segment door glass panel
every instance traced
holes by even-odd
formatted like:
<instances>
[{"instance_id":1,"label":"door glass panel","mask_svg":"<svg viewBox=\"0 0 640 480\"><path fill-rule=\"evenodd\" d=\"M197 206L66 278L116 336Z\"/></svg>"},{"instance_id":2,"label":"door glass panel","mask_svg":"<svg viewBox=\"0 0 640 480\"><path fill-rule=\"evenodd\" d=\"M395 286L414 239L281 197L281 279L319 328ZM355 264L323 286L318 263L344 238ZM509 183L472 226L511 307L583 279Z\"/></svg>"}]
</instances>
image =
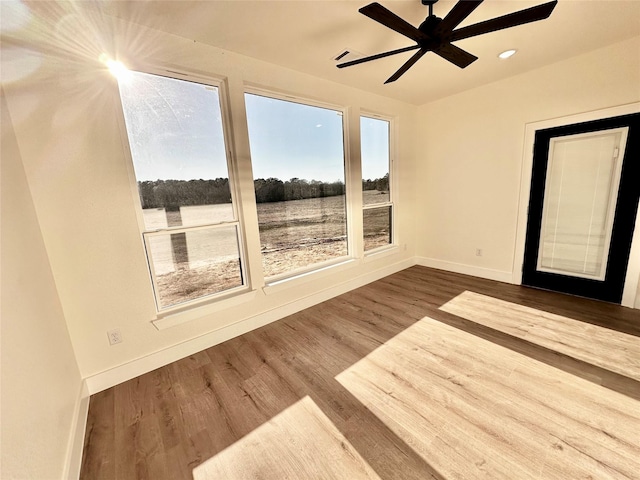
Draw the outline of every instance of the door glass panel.
<instances>
[{"instance_id":1,"label":"door glass panel","mask_svg":"<svg viewBox=\"0 0 640 480\"><path fill-rule=\"evenodd\" d=\"M623 157L623 149L626 142L627 128L553 138L550 142L537 270L571 276L604 280L605 275Z\"/></svg>"}]
</instances>

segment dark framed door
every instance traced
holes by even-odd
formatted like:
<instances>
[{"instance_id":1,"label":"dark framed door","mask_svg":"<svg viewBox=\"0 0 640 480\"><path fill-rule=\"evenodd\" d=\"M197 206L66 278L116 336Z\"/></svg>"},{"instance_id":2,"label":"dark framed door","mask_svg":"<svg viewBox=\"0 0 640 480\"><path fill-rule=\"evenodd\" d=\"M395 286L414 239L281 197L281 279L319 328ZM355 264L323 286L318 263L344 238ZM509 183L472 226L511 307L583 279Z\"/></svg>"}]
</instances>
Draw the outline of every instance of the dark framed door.
<instances>
[{"instance_id":1,"label":"dark framed door","mask_svg":"<svg viewBox=\"0 0 640 480\"><path fill-rule=\"evenodd\" d=\"M540 130L535 135L532 178L524 256L522 284L616 303L621 302L640 195L640 114L631 114L599 120Z\"/></svg>"}]
</instances>

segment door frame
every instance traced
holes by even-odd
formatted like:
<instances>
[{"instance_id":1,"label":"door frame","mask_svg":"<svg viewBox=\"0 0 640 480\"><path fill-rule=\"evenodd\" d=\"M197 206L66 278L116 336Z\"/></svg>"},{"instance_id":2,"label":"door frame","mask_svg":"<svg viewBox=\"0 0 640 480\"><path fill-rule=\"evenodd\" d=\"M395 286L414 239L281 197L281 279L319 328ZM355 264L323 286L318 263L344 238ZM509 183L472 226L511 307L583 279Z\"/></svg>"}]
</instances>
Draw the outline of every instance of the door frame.
<instances>
[{"instance_id":1,"label":"door frame","mask_svg":"<svg viewBox=\"0 0 640 480\"><path fill-rule=\"evenodd\" d=\"M521 175L519 200L517 216L517 224L514 260L512 274L512 283L522 285L524 256L533 164L533 159L535 136L536 131L540 130L613 117L640 112L640 102L547 120L529 123L525 124L523 159L521 167ZM625 281L621 305L632 308L640 308L640 295L638 295L638 286L640 278L640 208L638 208Z\"/></svg>"}]
</instances>

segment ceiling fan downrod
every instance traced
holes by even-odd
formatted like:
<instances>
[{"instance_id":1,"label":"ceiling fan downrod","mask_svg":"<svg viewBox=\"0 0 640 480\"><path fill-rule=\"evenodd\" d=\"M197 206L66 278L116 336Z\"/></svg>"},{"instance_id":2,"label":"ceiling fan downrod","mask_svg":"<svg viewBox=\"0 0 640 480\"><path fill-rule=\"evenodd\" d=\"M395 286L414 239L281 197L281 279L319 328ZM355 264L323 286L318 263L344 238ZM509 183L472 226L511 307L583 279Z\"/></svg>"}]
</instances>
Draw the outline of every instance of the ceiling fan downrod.
<instances>
[{"instance_id":1,"label":"ceiling fan downrod","mask_svg":"<svg viewBox=\"0 0 640 480\"><path fill-rule=\"evenodd\" d=\"M422 4L424 5L428 5L429 9L429 16L433 16L433 5L439 1L437 0L421 0Z\"/></svg>"}]
</instances>

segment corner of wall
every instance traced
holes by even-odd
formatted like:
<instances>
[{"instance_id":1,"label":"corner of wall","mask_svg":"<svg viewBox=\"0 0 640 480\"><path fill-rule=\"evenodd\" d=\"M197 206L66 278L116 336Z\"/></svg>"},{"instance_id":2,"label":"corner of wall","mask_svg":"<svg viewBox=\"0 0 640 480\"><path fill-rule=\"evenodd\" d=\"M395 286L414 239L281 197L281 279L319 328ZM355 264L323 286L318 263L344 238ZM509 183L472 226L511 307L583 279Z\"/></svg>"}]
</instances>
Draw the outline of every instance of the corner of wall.
<instances>
[{"instance_id":1,"label":"corner of wall","mask_svg":"<svg viewBox=\"0 0 640 480\"><path fill-rule=\"evenodd\" d=\"M76 402L72 421L71 434L67 451L67 456L63 478L70 480L78 480L80 476L86 426L87 422L90 399L90 394L86 380L83 380Z\"/></svg>"},{"instance_id":2,"label":"corner of wall","mask_svg":"<svg viewBox=\"0 0 640 480\"><path fill-rule=\"evenodd\" d=\"M68 442L72 439L80 405L77 399L77 392L82 380L74 353L35 209L5 91L3 87L0 98L1 128L1 239L1 331L2 393L0 405L2 410L2 437L12 440L3 444L1 478L56 478L66 471Z\"/></svg>"},{"instance_id":3,"label":"corner of wall","mask_svg":"<svg viewBox=\"0 0 640 480\"><path fill-rule=\"evenodd\" d=\"M512 272L492 269L447 261L432 258L422 257L416 257L415 263L418 265L472 276L507 283L512 283Z\"/></svg>"}]
</instances>

